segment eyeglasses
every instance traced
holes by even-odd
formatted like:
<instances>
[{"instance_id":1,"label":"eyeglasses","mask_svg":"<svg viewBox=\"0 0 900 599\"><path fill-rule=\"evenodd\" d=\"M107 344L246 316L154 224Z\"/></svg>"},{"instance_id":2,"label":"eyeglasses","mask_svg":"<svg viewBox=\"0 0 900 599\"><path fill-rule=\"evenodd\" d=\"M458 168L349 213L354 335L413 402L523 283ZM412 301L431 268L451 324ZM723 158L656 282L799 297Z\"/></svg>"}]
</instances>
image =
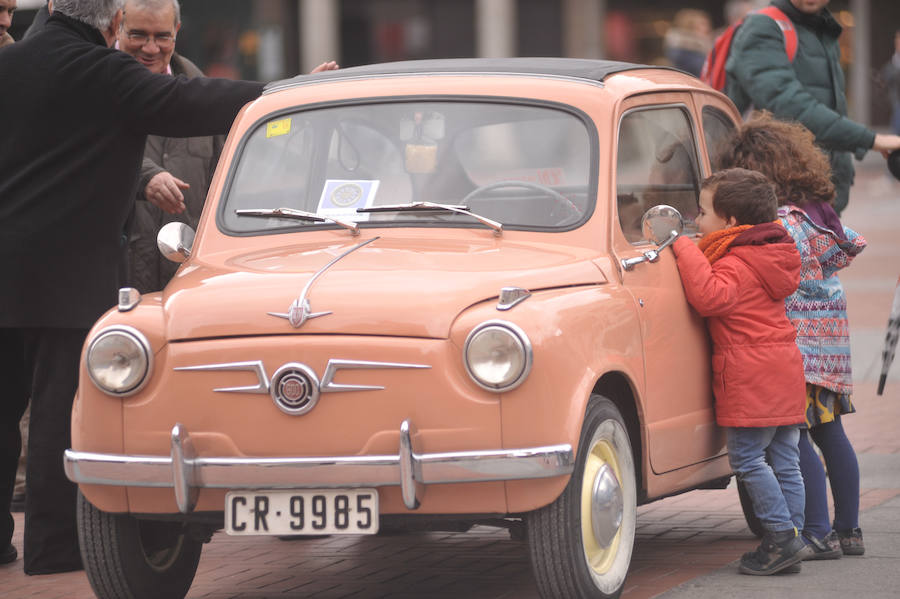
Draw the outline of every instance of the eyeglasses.
<instances>
[{"instance_id":1,"label":"eyeglasses","mask_svg":"<svg viewBox=\"0 0 900 599\"><path fill-rule=\"evenodd\" d=\"M160 33L153 35L140 31L133 30L125 33L129 41L142 46L148 44L151 40L160 48L167 48L175 44L176 36L171 33Z\"/></svg>"}]
</instances>

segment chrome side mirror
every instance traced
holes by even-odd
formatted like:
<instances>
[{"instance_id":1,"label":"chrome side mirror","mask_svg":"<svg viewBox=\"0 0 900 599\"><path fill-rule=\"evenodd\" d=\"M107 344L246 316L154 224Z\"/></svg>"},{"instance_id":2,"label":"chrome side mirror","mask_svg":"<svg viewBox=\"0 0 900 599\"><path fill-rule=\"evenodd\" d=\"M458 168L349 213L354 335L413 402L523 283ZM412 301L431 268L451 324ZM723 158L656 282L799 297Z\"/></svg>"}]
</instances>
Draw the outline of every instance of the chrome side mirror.
<instances>
[{"instance_id":1,"label":"chrome side mirror","mask_svg":"<svg viewBox=\"0 0 900 599\"><path fill-rule=\"evenodd\" d=\"M641 226L644 238L657 244L657 249L645 251L642 256L624 259L621 262L623 269L629 271L639 264L645 262L653 263L658 261L660 252L673 243L678 236L683 232L684 226L683 218L676 208L666 205L658 205L649 209L642 217Z\"/></svg>"},{"instance_id":2,"label":"chrome side mirror","mask_svg":"<svg viewBox=\"0 0 900 599\"><path fill-rule=\"evenodd\" d=\"M179 222L172 222L163 226L160 230L157 237L157 245L159 250L164 257L172 262L181 263L190 257L195 234L194 230L186 224Z\"/></svg>"},{"instance_id":3,"label":"chrome side mirror","mask_svg":"<svg viewBox=\"0 0 900 599\"><path fill-rule=\"evenodd\" d=\"M642 217L642 233L645 238L657 244L657 251L660 251L672 243L683 232L684 222L680 213L676 208L666 205L657 205L649 209Z\"/></svg>"}]
</instances>

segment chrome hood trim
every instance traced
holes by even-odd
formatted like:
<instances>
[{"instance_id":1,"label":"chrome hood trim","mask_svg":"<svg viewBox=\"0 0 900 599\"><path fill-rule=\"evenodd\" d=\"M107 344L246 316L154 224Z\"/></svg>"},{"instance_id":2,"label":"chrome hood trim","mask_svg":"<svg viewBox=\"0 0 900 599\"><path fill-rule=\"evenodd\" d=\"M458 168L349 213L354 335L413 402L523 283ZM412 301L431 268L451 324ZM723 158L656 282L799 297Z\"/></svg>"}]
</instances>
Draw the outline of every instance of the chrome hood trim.
<instances>
[{"instance_id":1,"label":"chrome hood trim","mask_svg":"<svg viewBox=\"0 0 900 599\"><path fill-rule=\"evenodd\" d=\"M267 312L267 314L278 317L288 319L290 323L295 329L300 327L309 319L328 315L333 313L331 311L317 312L315 313L311 312L310 303L308 297L309 292L314 282L326 271L336 263L349 254L380 238L375 237L359 244L345 251L327 263L312 276L307 282L298 298L293 301L287 313L283 313Z\"/></svg>"}]
</instances>

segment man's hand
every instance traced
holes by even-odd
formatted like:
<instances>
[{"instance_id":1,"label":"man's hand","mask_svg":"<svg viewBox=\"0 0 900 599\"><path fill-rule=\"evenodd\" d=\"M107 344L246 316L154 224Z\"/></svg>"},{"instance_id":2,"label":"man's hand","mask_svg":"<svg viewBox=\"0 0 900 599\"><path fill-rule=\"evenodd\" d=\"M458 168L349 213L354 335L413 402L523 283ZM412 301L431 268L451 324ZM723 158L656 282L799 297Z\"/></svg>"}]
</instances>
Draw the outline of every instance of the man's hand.
<instances>
[{"instance_id":1,"label":"man's hand","mask_svg":"<svg viewBox=\"0 0 900 599\"><path fill-rule=\"evenodd\" d=\"M339 69L339 64L332 60L323 63L319 65L309 72L313 74L325 71L335 70Z\"/></svg>"},{"instance_id":2,"label":"man's hand","mask_svg":"<svg viewBox=\"0 0 900 599\"><path fill-rule=\"evenodd\" d=\"M178 214L185 211L184 197L181 191L183 189L189 189L190 185L170 174L169 172L164 171L152 177L146 186L144 192L145 198L152 203L165 212L171 214Z\"/></svg>"},{"instance_id":3,"label":"man's hand","mask_svg":"<svg viewBox=\"0 0 900 599\"><path fill-rule=\"evenodd\" d=\"M880 152L886 160L892 151L900 149L900 136L896 135L876 134L872 149Z\"/></svg>"}]
</instances>

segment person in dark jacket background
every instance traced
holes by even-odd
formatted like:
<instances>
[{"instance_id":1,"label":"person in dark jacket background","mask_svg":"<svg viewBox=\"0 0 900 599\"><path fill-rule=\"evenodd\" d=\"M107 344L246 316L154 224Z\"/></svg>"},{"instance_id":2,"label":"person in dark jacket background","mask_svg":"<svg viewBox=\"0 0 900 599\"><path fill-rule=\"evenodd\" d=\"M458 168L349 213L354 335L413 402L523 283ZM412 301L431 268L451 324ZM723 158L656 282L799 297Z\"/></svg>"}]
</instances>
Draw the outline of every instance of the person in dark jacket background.
<instances>
[{"instance_id":1,"label":"person in dark jacket background","mask_svg":"<svg viewBox=\"0 0 900 599\"><path fill-rule=\"evenodd\" d=\"M196 230L206 197L225 139L224 135L181 138L153 135L147 139L133 214L128 226L128 252L127 285L145 293L162 290L180 265L163 258L158 249L156 240L159 229L169 222L183 222ZM203 73L191 61L175 52L176 39L181 27L181 10L178 0L125 0L123 21L118 33L117 47L130 55L154 73L191 78L202 77ZM335 61L328 61L315 68L312 73L338 68Z\"/></svg>"},{"instance_id":2,"label":"person in dark jacket background","mask_svg":"<svg viewBox=\"0 0 900 599\"><path fill-rule=\"evenodd\" d=\"M156 237L160 228L169 222L182 222L196 229L214 171L224 143L224 135L182 138L151 135L147 139L133 214L128 226L128 267L127 284L143 293L161 290L173 276L179 265L164 259L157 248ZM175 53L176 36L181 27L181 12L178 0L126 0L123 23L118 33L118 48L132 56L154 73L193 78L204 76L199 68L186 58ZM167 213L152 201L167 203L181 213Z\"/></svg>"},{"instance_id":3,"label":"person in dark jacket background","mask_svg":"<svg viewBox=\"0 0 900 599\"><path fill-rule=\"evenodd\" d=\"M21 81L15 94L0 94L0 113L10 115L4 136L11 142L0 144L0 264L0 378L6 382L6 400L0 403L0 551L9 551L13 525L9 504L20 445L18 423L30 393L31 411L24 539L24 571L30 575L81 569L75 517L76 487L64 476L63 451L70 446L70 413L78 376L79 356L88 330L103 312L116 303L121 235L132 204L147 135L202 136L226 133L241 107L261 94L263 83L202 78L186 79L154 74L126 54L110 48L122 19L122 0L55 0L46 26L33 36L3 50L0 66L0 81Z\"/></svg>"},{"instance_id":4,"label":"person in dark jacket background","mask_svg":"<svg viewBox=\"0 0 900 599\"><path fill-rule=\"evenodd\" d=\"M839 214L846 208L855 174L851 154L860 160L870 148L881 152L886 157L891 150L900 149L900 136L879 134L848 118L844 74L841 67L839 37L843 29L827 8L828 0L772 0L771 5L777 7L790 18L797 32L798 48L794 62L790 61L785 50L785 38L778 23L763 14L749 14L735 34L726 65L726 93L743 113L751 107L769 111L778 119L799 122L813 132L817 144L829 155L836 190L835 209Z\"/></svg>"},{"instance_id":5,"label":"person in dark jacket background","mask_svg":"<svg viewBox=\"0 0 900 599\"><path fill-rule=\"evenodd\" d=\"M897 29L894 35L894 52L888 61L882 68L881 74L888 91L888 95L891 105L891 128L894 133L900 135L900 29Z\"/></svg>"}]
</instances>

